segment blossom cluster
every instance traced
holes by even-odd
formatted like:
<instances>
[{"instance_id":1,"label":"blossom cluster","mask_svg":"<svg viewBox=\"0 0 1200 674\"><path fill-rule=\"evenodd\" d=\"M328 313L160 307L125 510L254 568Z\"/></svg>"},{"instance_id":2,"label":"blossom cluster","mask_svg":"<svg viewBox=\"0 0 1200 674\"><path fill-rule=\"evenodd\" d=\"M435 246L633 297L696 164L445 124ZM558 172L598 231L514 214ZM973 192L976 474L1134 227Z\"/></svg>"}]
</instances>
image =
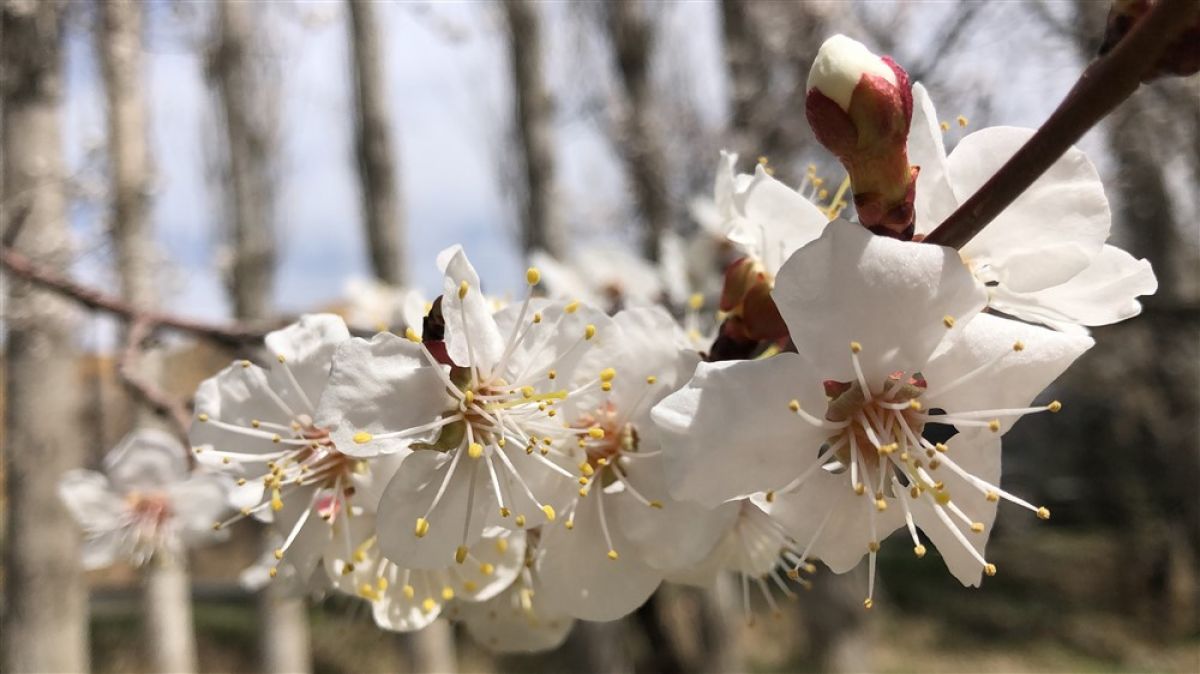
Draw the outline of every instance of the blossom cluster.
<instances>
[{"instance_id":1,"label":"blossom cluster","mask_svg":"<svg viewBox=\"0 0 1200 674\"><path fill-rule=\"evenodd\" d=\"M1137 297L1156 290L1149 265L1106 243L1112 221L1096 169L1074 148L962 251L920 242L1029 138L1029 130L997 126L964 136L949 155L928 93L897 65L838 35L823 46L809 82L809 119L850 175L831 200L811 175L798 190L783 184L762 162L752 175L736 173L736 156L722 154L703 224L738 251L720 286L718 339L745 345L738 359L719 359L655 299L666 294L662 276L629 268L599 289L585 286L598 270L578 274L549 260L527 270L527 297L503 307L488 298L462 247L447 248L436 259L444 278L440 297L422 308L411 296L383 311L403 317L404 331L357 338L338 315L309 315L265 338L266 357L235 362L198 387L190 445L199 465L230 480L231 519L256 517L277 531L280 543L268 561L269 577L301 593L337 591L368 601L379 627L400 631L418 630L442 616L461 621L480 642L498 650L540 650L560 644L575 620L612 621L636 609L665 581L708 586L720 573L735 572L769 604L806 584L818 561L839 574L867 559L870 572L863 605L872 607L877 553L887 537L901 531L919 558L935 547L953 577L971 587L997 572L985 548L1001 500L1046 520L1050 511L1000 487L1002 437L1023 415L1061 411L1061 402L1039 398L1045 389L1094 343L1087 329L1138 314Z\"/></svg>"}]
</instances>

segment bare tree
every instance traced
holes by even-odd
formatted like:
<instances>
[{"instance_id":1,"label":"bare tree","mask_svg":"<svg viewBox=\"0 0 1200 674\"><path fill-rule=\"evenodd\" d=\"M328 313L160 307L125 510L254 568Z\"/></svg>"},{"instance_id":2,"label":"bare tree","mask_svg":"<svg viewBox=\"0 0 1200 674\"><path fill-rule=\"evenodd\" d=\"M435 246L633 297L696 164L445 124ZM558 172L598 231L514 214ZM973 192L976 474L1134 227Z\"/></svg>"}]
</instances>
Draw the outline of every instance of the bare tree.
<instances>
[{"instance_id":1,"label":"bare tree","mask_svg":"<svg viewBox=\"0 0 1200 674\"><path fill-rule=\"evenodd\" d=\"M217 7L217 40L208 65L208 74L215 87L224 118L228 166L225 178L232 212L230 230L233 249L228 285L238 319L262 319L270 313L276 249L272 211L275 182L273 160L276 149L271 129L277 118L270 107L272 82L262 76L262 62L251 50L264 44L262 26L255 23L256 6L234 0L222 0ZM263 671L294 674L311 671L308 623L304 601L286 596L279 585L270 584L260 593L258 601L262 666ZM273 546L269 539L263 545Z\"/></svg>"},{"instance_id":2,"label":"bare tree","mask_svg":"<svg viewBox=\"0 0 1200 674\"><path fill-rule=\"evenodd\" d=\"M81 464L84 450L81 417L80 379L75 339L79 322L76 310L59 296L10 277L6 279L5 399L6 518L3 635L4 670L14 672L87 670L87 592L80 567L80 547L76 526L57 497L57 483L62 473ZM0 166L2 170L0 224L7 242L31 257L64 269L71 261L61 138L61 46L65 3L47 1L34 3L5 0L0 7Z\"/></svg>"},{"instance_id":3,"label":"bare tree","mask_svg":"<svg viewBox=\"0 0 1200 674\"><path fill-rule=\"evenodd\" d=\"M271 213L274 177L270 163L273 156L273 141L270 124L274 122L273 115L263 113L262 104L266 98L251 51L251 45L262 44L262 36L255 34L252 13L254 6L233 0L222 0L217 7L217 39L208 64L208 75L215 85L222 109L227 137L228 183L231 211L230 222L232 254L228 283L234 302L236 315L240 318L261 318L269 314L276 250Z\"/></svg>"},{"instance_id":4,"label":"bare tree","mask_svg":"<svg viewBox=\"0 0 1200 674\"><path fill-rule=\"evenodd\" d=\"M351 47L353 52L356 107L356 148L362 195L362 206L373 273L378 279L392 285L403 285L406 279L406 242L403 203L392 143L391 122L387 102L384 72L384 49L379 37L375 5L367 0L348 0Z\"/></svg>"},{"instance_id":5,"label":"bare tree","mask_svg":"<svg viewBox=\"0 0 1200 674\"><path fill-rule=\"evenodd\" d=\"M98 49L102 65L108 106L108 144L112 207L110 227L123 298L140 310L153 309L157 303L156 254L148 213L151 173L146 106L142 85L142 5L134 0L110 0L99 4L100 22L97 32ZM186 560L156 556L143 570L143 622L151 661L158 672L195 672L197 665L189 577ZM161 378L161 360L149 354L139 359L140 375L150 382ZM159 425L152 408L141 403L136 409L136 425ZM126 340L140 337L132 330Z\"/></svg>"},{"instance_id":6,"label":"bare tree","mask_svg":"<svg viewBox=\"0 0 1200 674\"><path fill-rule=\"evenodd\" d=\"M659 259L661 238L672 226L673 215L664 142L654 110L651 60L656 44L656 30L646 11L646 4L640 0L616 0L606 5L607 25L624 99L618 122L617 144L625 165L643 225L642 255L653 262Z\"/></svg>"},{"instance_id":7,"label":"bare tree","mask_svg":"<svg viewBox=\"0 0 1200 674\"><path fill-rule=\"evenodd\" d=\"M509 33L509 44L515 104L515 124L520 147L519 155L525 187L520 208L522 249L526 252L541 248L561 260L565 254L566 239L562 217L556 198L556 171L554 118L555 106L553 96L546 86L542 63L544 48L542 38L542 24L539 5L531 0L505 0L504 7Z\"/></svg>"}]
</instances>

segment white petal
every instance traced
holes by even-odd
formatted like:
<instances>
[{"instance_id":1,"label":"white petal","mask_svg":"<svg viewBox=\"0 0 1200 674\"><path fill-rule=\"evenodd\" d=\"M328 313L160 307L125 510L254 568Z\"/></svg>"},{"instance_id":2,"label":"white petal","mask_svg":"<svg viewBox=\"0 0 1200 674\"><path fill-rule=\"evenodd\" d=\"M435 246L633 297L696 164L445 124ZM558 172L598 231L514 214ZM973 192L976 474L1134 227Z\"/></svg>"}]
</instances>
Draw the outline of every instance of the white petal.
<instances>
[{"instance_id":1,"label":"white petal","mask_svg":"<svg viewBox=\"0 0 1200 674\"><path fill-rule=\"evenodd\" d=\"M369 341L357 338L343 342L334 356L332 373L319 404L316 424L328 429L339 451L352 456L371 456L402 451L414 442L427 440L437 434L436 430L395 438L374 438L390 432L397 432L431 423L454 406L439 372L421 355L420 346L390 333L379 333Z\"/></svg>"},{"instance_id":2,"label":"white petal","mask_svg":"<svg viewBox=\"0 0 1200 674\"><path fill-rule=\"evenodd\" d=\"M1022 292L1037 290L1064 282L1085 268L1089 257L1098 254L1109 234L1111 215L1098 173L1082 151L1072 148L978 235L961 250L969 260L984 259L1003 271L1002 282L1012 290ZM960 202L972 196L1029 138L1035 130L1010 127L990 127L968 135L958 143L948 160L951 187ZM1063 256L1050 265L1044 257L1016 257L1016 253L1026 250L1044 250L1063 244L1073 244L1082 248L1087 255L1082 261L1074 256Z\"/></svg>"},{"instance_id":3,"label":"white petal","mask_svg":"<svg viewBox=\"0 0 1200 674\"><path fill-rule=\"evenodd\" d=\"M569 301L578 300L590 304L600 304L605 300L595 293L592 286L588 283L570 266L560 262L543 250L535 250L530 255L530 264L538 269L541 276L541 284L550 297Z\"/></svg>"},{"instance_id":4,"label":"white petal","mask_svg":"<svg viewBox=\"0 0 1200 674\"><path fill-rule=\"evenodd\" d=\"M276 391L288 400L301 399L315 405L325 387L333 355L338 345L351 337L343 320L334 314L310 314L302 316L297 322L282 329L268 334L264 340L266 348L270 353L270 368L277 386ZM294 389L293 378L303 393L299 395ZM311 414L313 409L296 409L296 411Z\"/></svg>"},{"instance_id":5,"label":"white petal","mask_svg":"<svg viewBox=\"0 0 1200 674\"><path fill-rule=\"evenodd\" d=\"M309 578L317 567L326 551L334 540L332 527L314 512L309 514L298 534L285 553L284 560L295 569L297 580ZM277 533L286 538L300 520L304 512L314 507L312 496L315 490L311 488L300 488L288 494L283 500L283 509L274 514L272 526Z\"/></svg>"},{"instance_id":6,"label":"white petal","mask_svg":"<svg viewBox=\"0 0 1200 674\"><path fill-rule=\"evenodd\" d=\"M61 500L80 527L85 530L114 530L119 526L121 517L125 510L125 504L121 497L115 493L107 477L95 471L79 469L69 471L63 475L58 484L58 492Z\"/></svg>"},{"instance_id":7,"label":"white petal","mask_svg":"<svg viewBox=\"0 0 1200 674\"><path fill-rule=\"evenodd\" d=\"M550 650L558 647L564 642L574 624L574 619L547 609L541 589L537 585L530 593L523 583L518 582L490 601L480 604L463 603L453 607L453 616L462 622L474 640L497 653L526 653ZM527 593L528 607L522 605L521 593Z\"/></svg>"},{"instance_id":8,"label":"white petal","mask_svg":"<svg viewBox=\"0 0 1200 674\"><path fill-rule=\"evenodd\" d=\"M813 203L767 173L764 166L759 164L753 178L743 192L738 193L735 199L740 216L729 233L728 239L744 246L763 263L768 273L774 275L793 252L821 235L829 221L829 217Z\"/></svg>"},{"instance_id":9,"label":"white petal","mask_svg":"<svg viewBox=\"0 0 1200 674\"><path fill-rule=\"evenodd\" d=\"M827 432L810 425L789 410L789 401L796 398L809 413L823 417L827 404L820 382L804 361L793 354L782 354L763 360L699 364L692 381L657 404L651 415L659 430L671 493L679 500L692 500L711 507L732 499L786 485L814 460Z\"/></svg>"},{"instance_id":10,"label":"white petal","mask_svg":"<svg viewBox=\"0 0 1200 674\"><path fill-rule=\"evenodd\" d=\"M117 491L123 493L141 490L161 490L174 483L186 478L188 472L186 450L174 436L156 429L142 428L129 433L104 459L104 470Z\"/></svg>"},{"instance_id":11,"label":"white petal","mask_svg":"<svg viewBox=\"0 0 1200 674\"><path fill-rule=\"evenodd\" d=\"M927 234L945 219L957 207L958 203L948 181L947 157L943 140L943 135L932 101L922 83L915 83L912 88L913 104L913 113L907 147L909 163L920 168L915 191L916 234Z\"/></svg>"},{"instance_id":12,"label":"white petal","mask_svg":"<svg viewBox=\"0 0 1200 674\"><path fill-rule=\"evenodd\" d=\"M1155 293L1159 284L1148 261L1135 259L1125 251L1106 244L1099 254L1092 258L1088 267L1064 283L1031 293L1014 293L1000 287L993 289L991 305L998 310L1023 319L1041 323L1063 330L1079 325L1095 326L1112 324L1137 315L1141 312L1141 303L1135 298Z\"/></svg>"},{"instance_id":13,"label":"white petal","mask_svg":"<svg viewBox=\"0 0 1200 674\"><path fill-rule=\"evenodd\" d=\"M230 452L246 454L276 453L281 448L271 441L271 432L254 431L251 424L255 420L280 426L288 427L292 423L291 409L280 406L273 397L266 372L257 366L245 361L232 364L213 377L206 380L198 387L195 398L196 418L189 430L189 439L192 445L198 447L206 445L219 452ZM240 427L248 432L244 433L201 421L205 414L207 418ZM209 458L203 452L196 457L205 463Z\"/></svg>"},{"instance_id":14,"label":"white petal","mask_svg":"<svg viewBox=\"0 0 1200 674\"><path fill-rule=\"evenodd\" d=\"M183 541L189 545L202 541L214 539L217 532L213 532L213 524L221 518L228 508L228 497L231 485L230 481L226 477L209 474L193 474L190 478L170 486L168 490L173 516L173 521Z\"/></svg>"},{"instance_id":15,"label":"white petal","mask_svg":"<svg viewBox=\"0 0 1200 674\"><path fill-rule=\"evenodd\" d=\"M112 565L125 555L123 550L125 537L128 532L117 530L107 530L93 535L86 536L82 542L81 557L81 563L84 569L91 570L99 569Z\"/></svg>"},{"instance_id":16,"label":"white petal","mask_svg":"<svg viewBox=\"0 0 1200 674\"><path fill-rule=\"evenodd\" d=\"M448 354L453 362L463 367L474 366L489 372L499 359L504 349L504 342L492 314L490 305L482 291L478 275L460 247L456 246L442 252L438 257L438 264L445 274L441 308L446 327L445 338ZM467 290L464 296L460 298L460 293L465 282Z\"/></svg>"},{"instance_id":17,"label":"white petal","mask_svg":"<svg viewBox=\"0 0 1200 674\"><path fill-rule=\"evenodd\" d=\"M895 371L921 367L949 332L943 320L949 315L957 326L966 322L983 307L986 297L953 249L921 243L903 242L871 234L865 228L840 220L830 224L823 236L795 253L780 271L772 294L799 354L817 369L815 380L854 381L855 375L851 359L851 342L858 342L863 347L859 357L868 382L873 386Z\"/></svg>"},{"instance_id":18,"label":"white petal","mask_svg":"<svg viewBox=\"0 0 1200 674\"><path fill-rule=\"evenodd\" d=\"M580 500L575 512L574 528L570 530L559 523L544 528L540 545L543 552L537 567L548 608L580 619L601 621L614 620L633 611L651 595L661 582L662 574L643 563L636 554L636 547L624 538L615 520L616 514L611 502L612 495L592 493ZM603 503L613 547L619 554L618 559L610 559L608 545L602 533L599 508Z\"/></svg>"},{"instance_id":19,"label":"white petal","mask_svg":"<svg viewBox=\"0 0 1200 674\"><path fill-rule=\"evenodd\" d=\"M1081 355L1094 344L1088 336L1066 334L982 313L974 319L957 338L950 342L922 371L928 384L928 392L923 398L927 409L940 408L951 414L996 409L1022 408L1028 405ZM1001 433L1007 432L1017 417L997 415ZM995 363L943 393L943 389L984 365ZM991 432L986 429L974 429L974 434ZM1016 352L1013 345L1019 342L1022 348Z\"/></svg>"},{"instance_id":20,"label":"white petal","mask_svg":"<svg viewBox=\"0 0 1200 674\"><path fill-rule=\"evenodd\" d=\"M425 516L454 460L452 454L423 449L406 458L401 469L385 490L379 506L378 523L378 541L382 555L402 567L418 569L442 569L452 562L458 545L472 546L478 541L492 514L497 508L482 460L473 460L463 454L437 506L427 517L428 529L424 536L418 537L415 532L417 519ZM474 491L470 524L464 537L468 496L473 487Z\"/></svg>"}]
</instances>

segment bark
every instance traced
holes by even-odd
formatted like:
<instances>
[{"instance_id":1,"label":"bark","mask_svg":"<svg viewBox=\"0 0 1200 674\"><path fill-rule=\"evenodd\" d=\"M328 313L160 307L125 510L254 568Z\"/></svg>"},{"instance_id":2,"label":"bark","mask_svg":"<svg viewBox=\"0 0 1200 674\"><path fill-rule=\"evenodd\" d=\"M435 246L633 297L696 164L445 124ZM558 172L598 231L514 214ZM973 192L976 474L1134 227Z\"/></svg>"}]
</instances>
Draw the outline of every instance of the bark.
<instances>
[{"instance_id":1,"label":"bark","mask_svg":"<svg viewBox=\"0 0 1200 674\"><path fill-rule=\"evenodd\" d=\"M412 670L415 674L449 674L458 671L457 654L455 646L453 625L445 620L438 620L420 631L410 635L407 644L410 650L410 659Z\"/></svg>"},{"instance_id":2,"label":"bark","mask_svg":"<svg viewBox=\"0 0 1200 674\"><path fill-rule=\"evenodd\" d=\"M257 605L259 625L262 631L259 644L262 671L272 674L302 674L312 671L308 618L304 600L291 597L282 591L282 585L269 584L259 593Z\"/></svg>"},{"instance_id":3,"label":"bark","mask_svg":"<svg viewBox=\"0 0 1200 674\"><path fill-rule=\"evenodd\" d=\"M167 673L190 672L196 671L197 665L193 623L190 579L185 562L156 558L143 568L143 586L142 590L144 631L154 671Z\"/></svg>"},{"instance_id":4,"label":"bark","mask_svg":"<svg viewBox=\"0 0 1200 674\"><path fill-rule=\"evenodd\" d=\"M521 241L524 252L542 249L559 259L565 259L566 237L556 194L556 167L554 121L554 100L546 85L542 65L543 44L540 11L538 4L532 0L505 0L504 9L509 31L509 42L515 105L515 124L520 147L519 160L525 187L521 208Z\"/></svg>"},{"instance_id":5,"label":"bark","mask_svg":"<svg viewBox=\"0 0 1200 674\"><path fill-rule=\"evenodd\" d=\"M251 48L262 43L255 35L252 12L256 6L234 0L223 0L218 6L218 32L215 48L210 55L209 74L216 87L224 119L228 153L228 191L231 203L232 260L228 282L235 306L235 314L240 318L260 318L268 314L273 283L276 252L271 213L273 182L271 161L274 151L270 127L272 115L265 114L263 103L267 96L256 70Z\"/></svg>"},{"instance_id":6,"label":"bark","mask_svg":"<svg viewBox=\"0 0 1200 674\"><path fill-rule=\"evenodd\" d=\"M724 59L727 72L730 101L729 126L732 148L741 155L755 156L766 150L760 142L763 135L761 114L766 108L760 104L769 92L770 76L769 61L762 37L745 0L721 0L722 32L724 40Z\"/></svg>"},{"instance_id":7,"label":"bark","mask_svg":"<svg viewBox=\"0 0 1200 674\"><path fill-rule=\"evenodd\" d=\"M80 318L66 300L8 276L5 280L6 363L5 470L4 610L2 627L3 669L10 672L87 671L87 590L81 573L78 529L57 498L57 482L64 471L82 465L85 434L80 432L82 401L75 340ZM57 2L25 3L6 0L0 6L0 165L3 177L0 187L0 222L5 226L24 218L12 245L32 257L63 269L71 263L61 140L61 47L64 4Z\"/></svg>"},{"instance_id":8,"label":"bark","mask_svg":"<svg viewBox=\"0 0 1200 674\"><path fill-rule=\"evenodd\" d=\"M616 0L607 5L607 26L615 57L624 103L618 124L618 146L630 180L635 202L643 223L642 255L653 262L659 259L661 238L671 227L673 215L667 171L667 160L662 132L655 120L651 74L651 60L655 46L655 30L645 12L646 6L641 0Z\"/></svg>"},{"instance_id":9,"label":"bark","mask_svg":"<svg viewBox=\"0 0 1200 674\"><path fill-rule=\"evenodd\" d=\"M393 151L391 124L387 101L384 71L385 53L380 40L374 4L366 0L348 0L351 47L353 51L356 110L356 149L362 196L362 207L373 274L382 281L394 286L402 286L406 279L406 240L399 176Z\"/></svg>"}]
</instances>

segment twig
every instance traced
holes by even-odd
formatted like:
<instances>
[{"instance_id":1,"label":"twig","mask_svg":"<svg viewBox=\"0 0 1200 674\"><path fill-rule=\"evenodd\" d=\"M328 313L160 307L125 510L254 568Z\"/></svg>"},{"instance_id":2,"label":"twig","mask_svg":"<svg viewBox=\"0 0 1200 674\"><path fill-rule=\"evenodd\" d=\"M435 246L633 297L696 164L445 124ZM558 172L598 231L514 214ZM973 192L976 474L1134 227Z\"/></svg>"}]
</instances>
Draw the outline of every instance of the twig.
<instances>
[{"instance_id":1,"label":"twig","mask_svg":"<svg viewBox=\"0 0 1200 674\"><path fill-rule=\"evenodd\" d=\"M169 421L175 433L182 441L184 448L188 446L188 430L191 418L183 402L157 386L139 373L138 368L141 358L145 341L151 334L154 326L142 316L132 320L128 326L125 346L119 359L117 371L122 381L136 397L155 413ZM192 452L185 452L191 460Z\"/></svg>"},{"instance_id":2,"label":"twig","mask_svg":"<svg viewBox=\"0 0 1200 674\"><path fill-rule=\"evenodd\" d=\"M959 248L966 244L1026 190L1092 127L1136 91L1144 76L1156 67L1157 61L1180 33L1192 24L1200 6L1195 0L1160 0L1112 52L1098 59L1086 69L1064 100L1032 137L982 186L926 238L926 242Z\"/></svg>"},{"instance_id":3,"label":"twig","mask_svg":"<svg viewBox=\"0 0 1200 674\"><path fill-rule=\"evenodd\" d=\"M0 246L0 266L15 276L56 292L90 308L105 311L124 319L131 324L141 322L148 326L147 330L162 327L203 337L230 347L237 347L262 340L268 330L238 323L221 325L188 319L172 314L141 310L114 296L78 283L61 274L45 268L12 248Z\"/></svg>"}]
</instances>

